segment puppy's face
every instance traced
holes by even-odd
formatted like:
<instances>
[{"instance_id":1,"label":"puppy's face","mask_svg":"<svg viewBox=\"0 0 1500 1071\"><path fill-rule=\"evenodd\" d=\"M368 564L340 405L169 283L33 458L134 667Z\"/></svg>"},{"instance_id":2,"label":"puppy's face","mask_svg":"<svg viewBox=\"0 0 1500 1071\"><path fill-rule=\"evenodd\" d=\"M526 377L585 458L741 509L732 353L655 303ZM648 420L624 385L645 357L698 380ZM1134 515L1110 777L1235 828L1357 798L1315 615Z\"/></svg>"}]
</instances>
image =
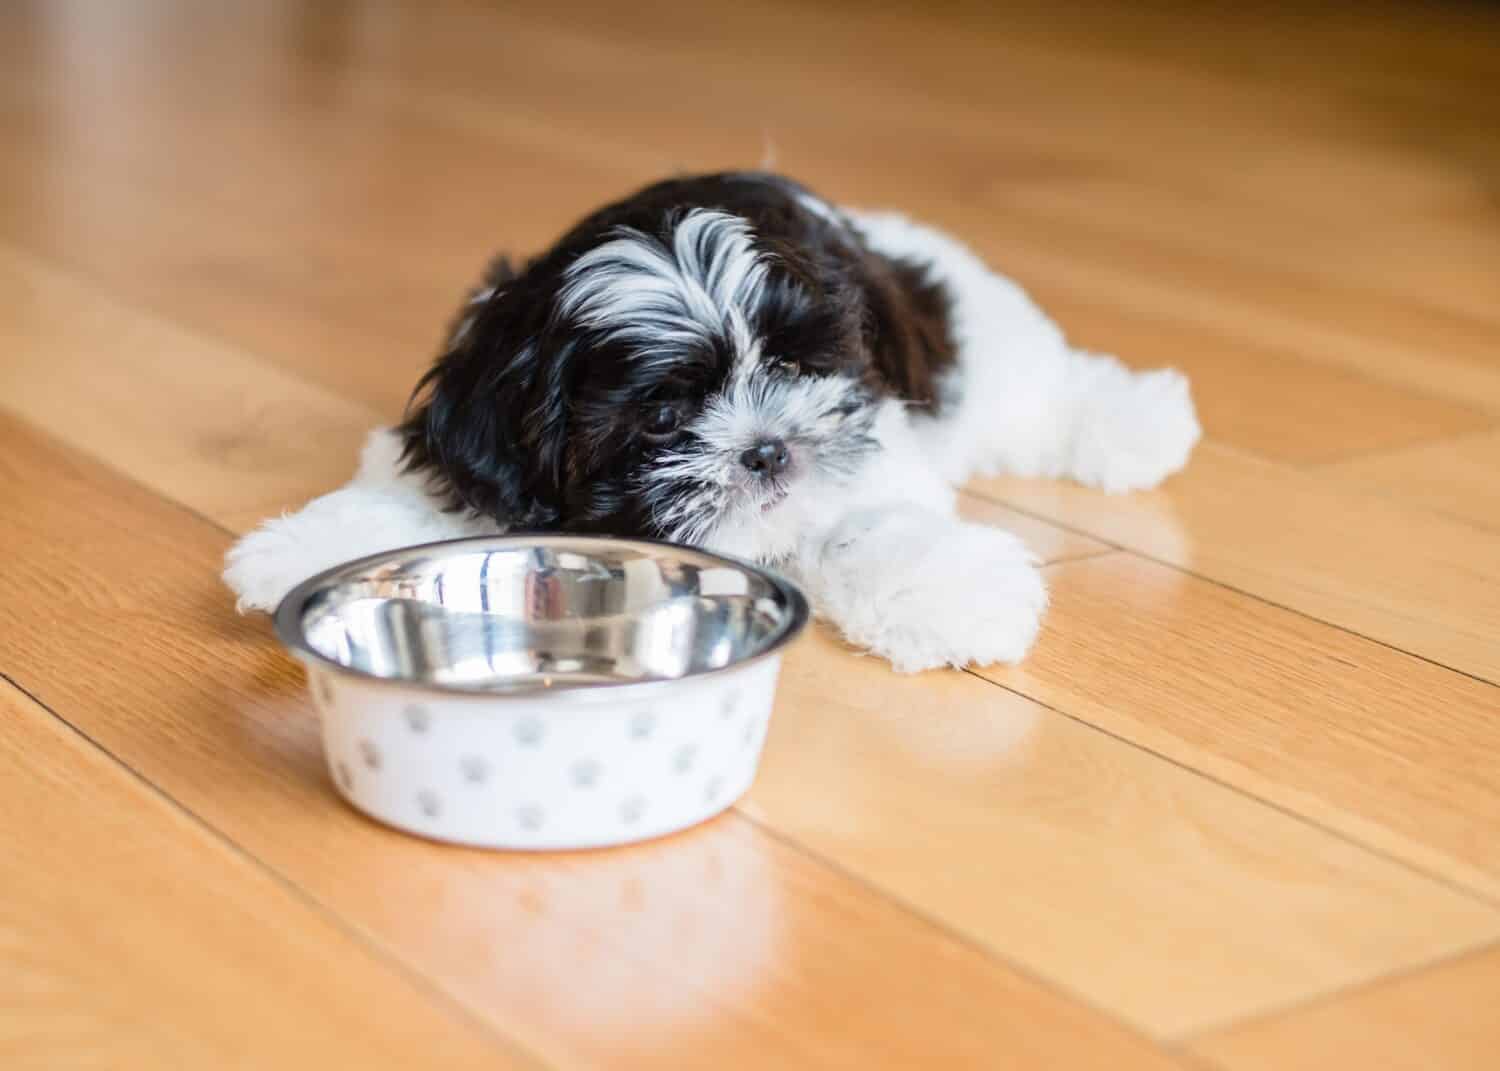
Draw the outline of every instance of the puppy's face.
<instances>
[{"instance_id":1,"label":"puppy's face","mask_svg":"<svg viewBox=\"0 0 1500 1071\"><path fill-rule=\"evenodd\" d=\"M551 254L481 298L456 331L449 351L428 376L424 401L405 427L411 461L438 475L459 504L513 526L660 537L767 559L788 551L796 522L873 455L876 396L863 343L860 302L823 278L794 251L757 246L742 219L723 212L700 208L664 225L660 234L617 228L581 253Z\"/></svg>"}]
</instances>

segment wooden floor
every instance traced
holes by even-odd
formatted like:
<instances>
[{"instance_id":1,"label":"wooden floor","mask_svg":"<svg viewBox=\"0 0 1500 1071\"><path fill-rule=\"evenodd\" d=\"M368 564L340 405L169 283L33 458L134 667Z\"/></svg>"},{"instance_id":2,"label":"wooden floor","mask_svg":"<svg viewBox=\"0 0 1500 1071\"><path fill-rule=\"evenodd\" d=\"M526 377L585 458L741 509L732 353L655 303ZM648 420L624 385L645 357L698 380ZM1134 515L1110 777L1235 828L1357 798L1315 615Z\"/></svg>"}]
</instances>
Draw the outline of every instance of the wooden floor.
<instances>
[{"instance_id":1,"label":"wooden floor","mask_svg":"<svg viewBox=\"0 0 1500 1071\"><path fill-rule=\"evenodd\" d=\"M30 0L0 7L0 924L0 1067L308 1067L745 1068L1495 1068L1500 1049L1500 11L1480 5L1168 8L1136 5L757 3L540 4ZM235 533L346 478L364 429L396 415L460 293L495 249L534 250L590 206L674 170L757 165L767 156L836 200L901 209L954 230L1035 292L1083 345L1190 373L1209 435L1188 471L1157 492L1119 499L1065 485L993 479L970 488L970 513L1018 530L1046 560L1055 601L1037 651L1023 667L903 678L817 634L791 655L761 777L736 811L696 831L633 850L522 858L443 848L384 831L338 803L321 767L313 709L263 619L237 618L216 571Z\"/></svg>"}]
</instances>

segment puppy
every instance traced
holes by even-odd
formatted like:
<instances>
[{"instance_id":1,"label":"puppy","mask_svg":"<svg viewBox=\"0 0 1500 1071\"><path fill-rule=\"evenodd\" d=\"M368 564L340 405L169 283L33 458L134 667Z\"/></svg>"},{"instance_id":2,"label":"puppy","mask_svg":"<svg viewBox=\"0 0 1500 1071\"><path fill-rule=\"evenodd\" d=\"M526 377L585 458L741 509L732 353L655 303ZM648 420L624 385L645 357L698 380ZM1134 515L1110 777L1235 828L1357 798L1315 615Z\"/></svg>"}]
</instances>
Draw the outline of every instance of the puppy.
<instances>
[{"instance_id":1,"label":"puppy","mask_svg":"<svg viewBox=\"0 0 1500 1071\"><path fill-rule=\"evenodd\" d=\"M957 519L954 487L976 472L1069 478L1112 493L1152 487L1184 465L1201 433L1186 380L1174 371L1132 372L1112 358L1075 350L1024 293L951 238L898 216L840 210L788 178L762 173L726 173L663 181L594 212L519 271L499 261L459 312L440 357L420 382L404 424L373 436L353 484L253 533L232 551L226 577L247 606L269 606L301 577L353 555L430 538L506 530L563 530L681 541L771 565L794 577L851 642L889 659L898 670L1020 660L1037 634L1047 595L1034 558L1014 535Z\"/></svg>"}]
</instances>

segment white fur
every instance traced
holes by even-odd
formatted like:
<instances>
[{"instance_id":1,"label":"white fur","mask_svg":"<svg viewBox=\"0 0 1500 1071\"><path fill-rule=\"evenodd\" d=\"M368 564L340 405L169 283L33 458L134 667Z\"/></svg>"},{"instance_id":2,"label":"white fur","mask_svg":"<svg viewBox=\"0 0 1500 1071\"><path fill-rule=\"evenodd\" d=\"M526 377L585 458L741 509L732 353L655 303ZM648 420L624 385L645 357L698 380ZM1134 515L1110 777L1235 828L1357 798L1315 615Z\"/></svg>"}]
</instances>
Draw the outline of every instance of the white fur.
<instances>
[{"instance_id":1,"label":"white fur","mask_svg":"<svg viewBox=\"0 0 1500 1071\"><path fill-rule=\"evenodd\" d=\"M615 337L646 344L667 340L688 341L726 332L742 352L751 349L753 339L743 311L753 304L755 292L763 286L767 270L763 257L754 248L746 220L719 210L694 209L676 226L671 246L639 231L624 229L617 238L586 253L570 266L558 303L560 314L587 326L604 329Z\"/></svg>"},{"instance_id":2,"label":"white fur","mask_svg":"<svg viewBox=\"0 0 1500 1071\"><path fill-rule=\"evenodd\" d=\"M850 513L826 535L811 542L790 569L825 615L837 623L847 640L889 660L898 672L911 672L944 665L1019 661L1033 645L1048 597L1034 556L1016 536L1002 530L965 522L945 513L906 504L888 504Z\"/></svg>"},{"instance_id":3,"label":"white fur","mask_svg":"<svg viewBox=\"0 0 1500 1071\"><path fill-rule=\"evenodd\" d=\"M845 376L793 377L768 372L754 348L739 357L725 387L692 422L693 449L663 456L648 475L653 482L688 476L702 491L654 511L656 521L673 539L764 560L787 555L803 529L794 504L804 499L826 503L829 495L840 495L844 482L863 473L863 464L880 436L863 437L850 421L868 422L870 414L863 406L856 416L837 411L861 386ZM794 461L786 479L771 485L749 473L738 460L744 451L769 438L785 441ZM904 427L899 403L891 402L887 428ZM770 499L788 491L787 502L768 512L764 507Z\"/></svg>"},{"instance_id":4,"label":"white fur","mask_svg":"<svg viewBox=\"0 0 1500 1071\"><path fill-rule=\"evenodd\" d=\"M918 431L933 462L950 481L961 482L974 474L1008 473L1028 477L1067 478L1114 493L1152 487L1184 466L1201 432L1185 378L1173 370L1133 373L1113 358L1071 349L1057 325L1013 282L994 273L976 255L949 236L896 214L849 212L850 219L875 250L928 265L930 277L943 283L952 298L952 326L959 349L958 368L944 385L945 407L940 419L918 421Z\"/></svg>"},{"instance_id":5,"label":"white fur","mask_svg":"<svg viewBox=\"0 0 1500 1071\"><path fill-rule=\"evenodd\" d=\"M937 477L920 453L903 406L892 400L880 405L872 435L881 446L875 462L862 466L848 476L811 472L797 479L788 497L768 513L753 509L729 512L703 539L705 547L730 555L781 565L795 572L797 559L826 538L848 513L914 504L941 514L952 515L956 498L953 488Z\"/></svg>"},{"instance_id":6,"label":"white fur","mask_svg":"<svg viewBox=\"0 0 1500 1071\"><path fill-rule=\"evenodd\" d=\"M827 400L802 391L776 397L740 310L764 273L742 220L703 210L685 217L670 248L643 235L627 234L580 259L564 299L574 313L625 332L700 332L729 329L740 353L729 392L707 415L727 457L760 433L787 434L795 467L786 498L767 511L752 491L708 528L683 517L682 533L714 549L781 566L805 585L816 606L855 644L887 658L899 671L1022 659L1038 632L1047 593L1034 559L1015 536L957 519L953 486L977 472L1070 478L1111 493L1152 487L1183 466L1201 433L1185 379L1175 371L1132 372L1113 358L1072 349L1054 323L1012 282L996 274L954 239L897 215L850 212L845 217L881 252L926 264L952 297L953 328L960 350L957 366L942 385L945 404L939 417L914 416L896 401L881 405L870 433L881 448L854 473L832 472L797 455L796 421L826 420ZM230 550L225 576L243 608L270 609L298 580L358 555L426 541L496 531L494 524L443 512L418 477L399 474L396 436L373 432L354 481L292 515L265 523Z\"/></svg>"},{"instance_id":7,"label":"white fur","mask_svg":"<svg viewBox=\"0 0 1500 1071\"><path fill-rule=\"evenodd\" d=\"M239 610L273 610L282 597L303 579L351 559L411 545L500 531L494 523L444 511L427 493L422 479L399 471L400 440L392 429L377 429L368 436L356 475L346 486L313 500L297 512L266 521L238 541L227 554L224 580L237 593Z\"/></svg>"}]
</instances>

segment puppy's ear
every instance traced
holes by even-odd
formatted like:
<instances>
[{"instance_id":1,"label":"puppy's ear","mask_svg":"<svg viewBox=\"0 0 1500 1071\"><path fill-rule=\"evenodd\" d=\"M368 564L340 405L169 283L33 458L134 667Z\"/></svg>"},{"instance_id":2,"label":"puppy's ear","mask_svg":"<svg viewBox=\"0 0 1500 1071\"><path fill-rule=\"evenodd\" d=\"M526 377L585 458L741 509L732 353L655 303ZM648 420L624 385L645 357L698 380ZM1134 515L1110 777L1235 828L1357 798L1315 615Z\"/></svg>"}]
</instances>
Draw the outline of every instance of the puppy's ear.
<instances>
[{"instance_id":1,"label":"puppy's ear","mask_svg":"<svg viewBox=\"0 0 1500 1071\"><path fill-rule=\"evenodd\" d=\"M492 267L483 286L460 312L442 354L418 383L400 430L404 444L403 460L406 470L426 474L453 509L469 510L511 528L541 528L558 520L566 430L566 371L572 347L547 328L545 299L531 291L524 273L518 277L503 260Z\"/></svg>"}]
</instances>

